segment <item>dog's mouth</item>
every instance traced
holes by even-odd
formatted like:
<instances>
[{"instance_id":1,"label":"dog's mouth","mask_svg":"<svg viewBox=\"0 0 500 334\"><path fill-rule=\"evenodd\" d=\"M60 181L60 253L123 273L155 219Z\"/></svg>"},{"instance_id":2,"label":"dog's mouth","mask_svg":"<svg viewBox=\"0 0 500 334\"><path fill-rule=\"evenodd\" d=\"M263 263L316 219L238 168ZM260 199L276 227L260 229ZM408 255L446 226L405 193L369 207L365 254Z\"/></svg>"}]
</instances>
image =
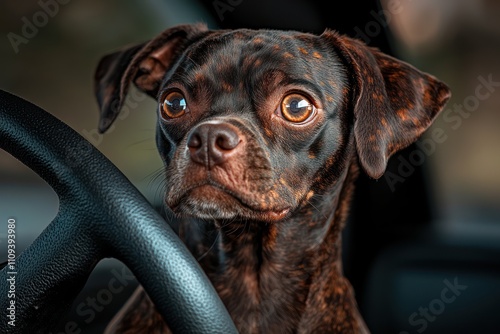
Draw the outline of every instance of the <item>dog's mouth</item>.
<instances>
[{"instance_id":1,"label":"dog's mouth","mask_svg":"<svg viewBox=\"0 0 500 334\"><path fill-rule=\"evenodd\" d=\"M221 219L235 219L239 218L269 222L277 222L287 217L291 210L291 206L271 206L267 203L260 203L246 198L242 195L231 190L218 183L212 181L208 181L200 184L193 185L183 191L181 195L175 198L167 197L165 202L172 210L175 213L182 216L189 216L204 219L214 220Z\"/></svg>"}]
</instances>

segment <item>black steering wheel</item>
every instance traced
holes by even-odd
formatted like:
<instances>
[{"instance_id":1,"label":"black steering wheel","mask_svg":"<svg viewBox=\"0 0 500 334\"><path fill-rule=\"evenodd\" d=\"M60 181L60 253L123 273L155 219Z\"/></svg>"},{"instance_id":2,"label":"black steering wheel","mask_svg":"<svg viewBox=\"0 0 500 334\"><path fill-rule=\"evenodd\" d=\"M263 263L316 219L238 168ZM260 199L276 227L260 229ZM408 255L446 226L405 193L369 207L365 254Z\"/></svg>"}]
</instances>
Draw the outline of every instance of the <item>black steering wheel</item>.
<instances>
[{"instance_id":1,"label":"black steering wheel","mask_svg":"<svg viewBox=\"0 0 500 334\"><path fill-rule=\"evenodd\" d=\"M235 326L212 285L201 268L174 232L139 192L111 162L75 131L42 109L18 97L0 90L0 147L8 152L42 177L58 194L60 205L58 215L43 232L15 261L14 267L7 266L0 271L0 290L2 294L0 308L4 312L15 300L15 327L8 324L8 319L4 314L0 323L0 333L44 333L51 329L69 307L83 286L96 264L103 258L114 257L127 265L142 285L174 333L237 333ZM13 282L15 287L15 298L6 297Z\"/></svg>"}]
</instances>

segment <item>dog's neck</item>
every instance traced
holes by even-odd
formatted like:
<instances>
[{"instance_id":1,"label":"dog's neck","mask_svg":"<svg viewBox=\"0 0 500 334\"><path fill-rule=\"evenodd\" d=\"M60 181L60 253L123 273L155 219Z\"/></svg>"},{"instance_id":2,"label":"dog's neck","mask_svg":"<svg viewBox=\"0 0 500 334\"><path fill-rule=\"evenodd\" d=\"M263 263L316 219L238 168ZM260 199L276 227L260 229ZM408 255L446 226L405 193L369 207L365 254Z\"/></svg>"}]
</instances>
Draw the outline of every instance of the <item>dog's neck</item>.
<instances>
[{"instance_id":1,"label":"dog's neck","mask_svg":"<svg viewBox=\"0 0 500 334\"><path fill-rule=\"evenodd\" d=\"M246 328L250 332L283 332L284 327L297 328L308 325L300 323L300 317L307 313L307 309L316 310L323 303L331 304L330 298L341 300L349 305L339 305L342 309L353 308L349 283L343 279L341 260L341 232L347 213L354 181L357 175L357 164L352 164L325 194L314 196L296 213L290 219L276 223L267 223L246 221L216 222L218 226L213 238L205 239L204 248L200 250L198 241L193 242L198 248L192 250L198 257L202 258L200 262L211 279L239 328ZM183 237L188 239L189 232L185 231Z\"/></svg>"}]
</instances>

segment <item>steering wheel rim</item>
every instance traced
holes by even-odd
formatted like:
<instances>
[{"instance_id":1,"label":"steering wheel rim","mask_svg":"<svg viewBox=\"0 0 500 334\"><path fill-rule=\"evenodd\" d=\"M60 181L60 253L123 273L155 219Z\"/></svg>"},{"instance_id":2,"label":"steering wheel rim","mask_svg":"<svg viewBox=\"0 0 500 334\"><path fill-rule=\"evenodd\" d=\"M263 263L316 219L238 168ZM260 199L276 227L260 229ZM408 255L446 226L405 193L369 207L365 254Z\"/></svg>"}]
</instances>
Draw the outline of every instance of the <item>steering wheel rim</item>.
<instances>
[{"instance_id":1,"label":"steering wheel rim","mask_svg":"<svg viewBox=\"0 0 500 334\"><path fill-rule=\"evenodd\" d=\"M200 266L174 232L140 193L112 163L80 135L58 119L30 102L4 91L0 90L0 147L19 160L38 174L52 187L59 197L60 207L57 216L32 244L16 258L14 276L8 266L0 270L0 289L5 296L10 284L6 279L15 276L15 327L8 325L5 315L0 322L0 332L21 333L45 332L55 325L62 314L67 310L82 288L96 264L103 258L114 257L126 264L144 288L169 326L173 333L237 333L235 326L220 298ZM10 305L11 298L1 298L0 308L4 310Z\"/></svg>"}]
</instances>

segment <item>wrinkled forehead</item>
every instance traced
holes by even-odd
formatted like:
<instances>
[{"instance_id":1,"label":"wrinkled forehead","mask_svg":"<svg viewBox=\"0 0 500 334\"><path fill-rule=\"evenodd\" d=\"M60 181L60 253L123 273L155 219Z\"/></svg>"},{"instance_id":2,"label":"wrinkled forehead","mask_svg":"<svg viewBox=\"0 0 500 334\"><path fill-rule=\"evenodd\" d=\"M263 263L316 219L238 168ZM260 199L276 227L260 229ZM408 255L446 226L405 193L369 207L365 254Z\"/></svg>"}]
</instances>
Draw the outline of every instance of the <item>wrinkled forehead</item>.
<instances>
[{"instance_id":1,"label":"wrinkled forehead","mask_svg":"<svg viewBox=\"0 0 500 334\"><path fill-rule=\"evenodd\" d=\"M170 80L179 81L186 85L194 95L201 90L218 90L219 92L230 91L246 86L257 87L267 87L271 89L273 85L285 85L289 83L299 83L321 94L321 86L332 86L331 79L339 75L340 62L336 60L332 50L328 49L318 36L296 32L264 30L235 30L229 31L215 32L190 46L180 61L179 66Z\"/></svg>"}]
</instances>

